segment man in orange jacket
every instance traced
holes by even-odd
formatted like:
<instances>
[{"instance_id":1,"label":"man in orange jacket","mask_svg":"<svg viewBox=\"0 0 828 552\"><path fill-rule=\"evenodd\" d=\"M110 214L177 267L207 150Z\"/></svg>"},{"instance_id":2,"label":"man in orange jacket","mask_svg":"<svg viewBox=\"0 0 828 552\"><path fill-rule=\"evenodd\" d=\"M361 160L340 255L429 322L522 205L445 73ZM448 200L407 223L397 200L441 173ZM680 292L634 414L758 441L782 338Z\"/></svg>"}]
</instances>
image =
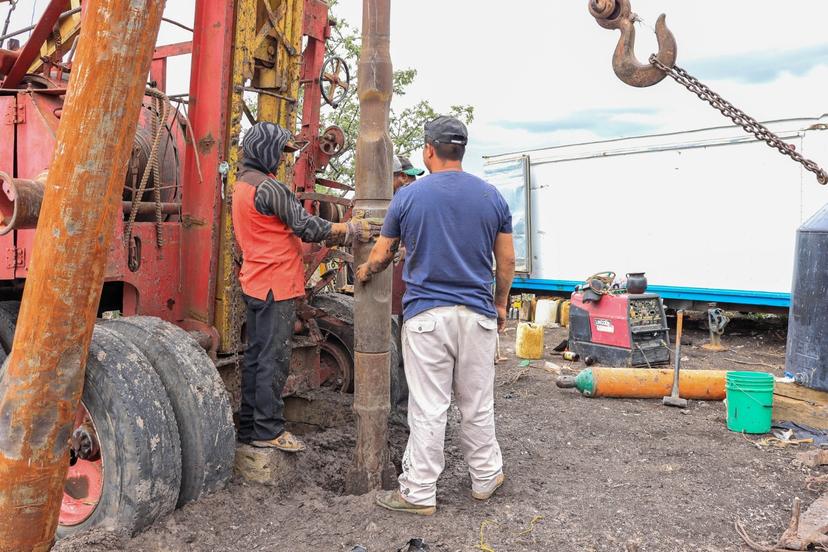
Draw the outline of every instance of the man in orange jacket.
<instances>
[{"instance_id":1,"label":"man in orange jacket","mask_svg":"<svg viewBox=\"0 0 828 552\"><path fill-rule=\"evenodd\" d=\"M234 232L244 258L239 277L247 309L246 327L247 339L241 382L241 403L238 440L256 447L275 448L289 452L304 451L304 444L284 428L282 391L288 376L295 317L295 300L305 295L305 269L302 257L302 242L326 242L347 245L354 237L367 242L378 229L365 220L353 220L347 223L333 223L308 213L290 189L273 176L280 162L283 150L293 137L287 130L275 124L266 122L256 124L244 134L242 146L243 155L232 200L232 215Z\"/></svg>"}]
</instances>

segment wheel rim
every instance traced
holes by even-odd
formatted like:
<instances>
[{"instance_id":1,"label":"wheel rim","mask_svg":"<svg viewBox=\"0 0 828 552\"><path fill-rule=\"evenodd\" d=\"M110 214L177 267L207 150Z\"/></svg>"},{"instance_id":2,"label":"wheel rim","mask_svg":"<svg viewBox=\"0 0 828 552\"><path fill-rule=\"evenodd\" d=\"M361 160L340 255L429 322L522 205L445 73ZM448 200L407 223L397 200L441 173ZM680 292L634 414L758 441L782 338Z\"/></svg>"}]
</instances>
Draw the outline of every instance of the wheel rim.
<instances>
[{"instance_id":1,"label":"wheel rim","mask_svg":"<svg viewBox=\"0 0 828 552\"><path fill-rule=\"evenodd\" d=\"M69 467L64 485L64 489L59 518L59 525L64 526L76 526L88 520L96 509L101 498L103 489L103 459L101 454L98 459L93 461L78 459L75 464ZM76 419L76 428L85 422L92 430L94 439L99 439L91 415L81 402Z\"/></svg>"},{"instance_id":2,"label":"wheel rim","mask_svg":"<svg viewBox=\"0 0 828 552\"><path fill-rule=\"evenodd\" d=\"M320 344L320 384L323 384L339 376L342 381L342 386L345 391L349 387L352 377L352 360L349 352L345 346L329 336L326 340Z\"/></svg>"}]
</instances>

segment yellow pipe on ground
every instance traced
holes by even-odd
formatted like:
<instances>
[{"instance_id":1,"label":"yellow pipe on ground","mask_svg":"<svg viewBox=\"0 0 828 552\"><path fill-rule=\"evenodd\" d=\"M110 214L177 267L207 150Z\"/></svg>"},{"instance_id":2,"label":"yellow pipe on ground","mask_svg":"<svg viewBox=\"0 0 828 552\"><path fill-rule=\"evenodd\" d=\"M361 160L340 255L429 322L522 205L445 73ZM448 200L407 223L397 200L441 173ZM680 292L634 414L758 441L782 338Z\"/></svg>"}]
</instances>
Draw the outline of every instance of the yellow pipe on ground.
<instances>
[{"instance_id":1,"label":"yellow pipe on ground","mask_svg":"<svg viewBox=\"0 0 828 552\"><path fill-rule=\"evenodd\" d=\"M562 376L558 378L557 385L562 388L576 388L584 395L590 397L629 398L662 398L672 393L673 369L621 368L593 368L584 369L576 376ZM725 399L725 384L727 371L719 370L682 370L679 379L679 394L682 398L696 400L711 400L717 401Z\"/></svg>"}]
</instances>

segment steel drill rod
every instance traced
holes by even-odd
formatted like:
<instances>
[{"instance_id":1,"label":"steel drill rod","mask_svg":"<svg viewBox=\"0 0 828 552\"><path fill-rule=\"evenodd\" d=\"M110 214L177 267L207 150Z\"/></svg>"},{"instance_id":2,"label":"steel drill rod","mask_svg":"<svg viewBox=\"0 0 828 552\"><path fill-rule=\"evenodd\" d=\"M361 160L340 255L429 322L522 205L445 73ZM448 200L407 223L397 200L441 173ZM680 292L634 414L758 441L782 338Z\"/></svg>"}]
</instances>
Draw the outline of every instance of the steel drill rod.
<instances>
[{"instance_id":1,"label":"steel drill rod","mask_svg":"<svg viewBox=\"0 0 828 552\"><path fill-rule=\"evenodd\" d=\"M390 376L391 306L391 271L385 271L374 276L368 284L355 284L355 382L354 409L357 427L357 438L353 464L346 480L346 490L352 494L363 494L373 489L390 486L395 479L387 444ZM356 194L354 216L385 217L392 194L392 163L393 147L389 134L389 114L393 80L390 52L390 0L363 0L362 45L358 70L358 94L360 102L360 126L356 149ZM373 244L357 243L354 248L355 266L366 262Z\"/></svg>"},{"instance_id":2,"label":"steel drill rod","mask_svg":"<svg viewBox=\"0 0 828 552\"><path fill-rule=\"evenodd\" d=\"M83 387L85 365L101 292L107 256L116 215L120 214L122 189L165 0L89 0L57 139L55 154L49 173L13 347L0 390L0 551L45 551L52 547L69 459L68 443Z\"/></svg>"}]
</instances>

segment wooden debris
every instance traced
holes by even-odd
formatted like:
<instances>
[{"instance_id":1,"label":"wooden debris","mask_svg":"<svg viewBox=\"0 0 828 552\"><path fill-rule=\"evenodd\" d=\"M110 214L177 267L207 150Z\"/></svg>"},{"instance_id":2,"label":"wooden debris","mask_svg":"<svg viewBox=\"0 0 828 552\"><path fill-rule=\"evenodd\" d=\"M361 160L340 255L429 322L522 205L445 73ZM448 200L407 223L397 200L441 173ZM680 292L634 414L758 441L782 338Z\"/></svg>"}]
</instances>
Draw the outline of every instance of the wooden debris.
<instances>
[{"instance_id":1,"label":"wooden debris","mask_svg":"<svg viewBox=\"0 0 828 552\"><path fill-rule=\"evenodd\" d=\"M828 482L828 474L822 475L810 476L806 477L805 485L807 489L815 492L819 490L820 487Z\"/></svg>"},{"instance_id":2,"label":"wooden debris","mask_svg":"<svg viewBox=\"0 0 828 552\"><path fill-rule=\"evenodd\" d=\"M810 450L801 452L797 454L793 462L795 464L812 468L823 465L828 465L828 450L818 449L814 450Z\"/></svg>"},{"instance_id":3,"label":"wooden debris","mask_svg":"<svg viewBox=\"0 0 828 552\"><path fill-rule=\"evenodd\" d=\"M776 421L788 421L813 427L819 429L828 429L828 393L808 388L795 383L784 383L776 382L774 386L773 409L772 418Z\"/></svg>"},{"instance_id":4,"label":"wooden debris","mask_svg":"<svg viewBox=\"0 0 828 552\"><path fill-rule=\"evenodd\" d=\"M801 502L800 498L794 498L791 519L787 528L775 545L770 545L759 543L750 537L739 520L735 522L736 531L750 549L759 552L783 552L792 550L797 551L813 550L815 545L821 548L828 547L828 522L828 494L824 494L815 501L804 514L801 514Z\"/></svg>"}]
</instances>

